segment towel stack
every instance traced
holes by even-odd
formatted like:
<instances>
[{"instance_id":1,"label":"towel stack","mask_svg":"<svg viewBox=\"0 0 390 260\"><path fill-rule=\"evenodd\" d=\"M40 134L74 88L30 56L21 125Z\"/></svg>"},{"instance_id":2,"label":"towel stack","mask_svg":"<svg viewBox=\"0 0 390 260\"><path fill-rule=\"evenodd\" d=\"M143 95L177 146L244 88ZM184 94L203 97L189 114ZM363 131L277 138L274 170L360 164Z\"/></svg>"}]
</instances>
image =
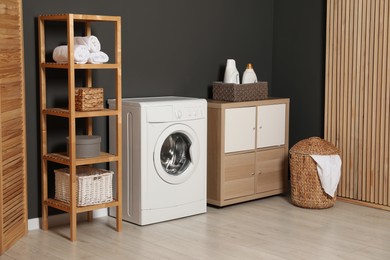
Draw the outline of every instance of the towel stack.
<instances>
[{"instance_id":1,"label":"towel stack","mask_svg":"<svg viewBox=\"0 0 390 260\"><path fill-rule=\"evenodd\" d=\"M100 64L108 62L109 58L107 54L101 51L101 44L96 36L91 35L91 36L78 37L74 37L74 60L76 64L83 64L87 63L94 64ZM53 52L53 59L58 63L68 63L68 45L62 45L56 47Z\"/></svg>"}]
</instances>

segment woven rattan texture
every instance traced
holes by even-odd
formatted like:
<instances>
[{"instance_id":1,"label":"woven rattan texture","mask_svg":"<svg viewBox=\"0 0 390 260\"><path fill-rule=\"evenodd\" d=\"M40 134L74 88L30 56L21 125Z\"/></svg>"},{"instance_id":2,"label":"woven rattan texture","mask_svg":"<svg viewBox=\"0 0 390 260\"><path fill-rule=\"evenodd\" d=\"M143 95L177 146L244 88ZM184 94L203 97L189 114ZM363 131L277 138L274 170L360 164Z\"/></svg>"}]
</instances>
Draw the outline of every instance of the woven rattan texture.
<instances>
[{"instance_id":1,"label":"woven rattan texture","mask_svg":"<svg viewBox=\"0 0 390 260\"><path fill-rule=\"evenodd\" d=\"M330 143L318 137L312 137L299 142L290 149L290 171L291 197L292 203L298 206L306 208L313 208L320 209L332 207L336 200L336 196L332 197L325 193L321 185L317 170L316 162L309 155L331 155L340 154L338 149Z\"/></svg>"},{"instance_id":2,"label":"woven rattan texture","mask_svg":"<svg viewBox=\"0 0 390 260\"><path fill-rule=\"evenodd\" d=\"M103 103L103 98L104 100L103 93L103 88L76 88L75 91L75 105L76 111L91 111L100 110L104 108Z\"/></svg>"},{"instance_id":3,"label":"woven rattan texture","mask_svg":"<svg viewBox=\"0 0 390 260\"><path fill-rule=\"evenodd\" d=\"M85 166L78 166L76 172L77 172L76 177L77 180L76 185L76 190L77 206L84 206L110 202L113 200L113 187L112 183L113 175L112 171ZM70 203L69 168L64 168L55 170L55 199L65 202Z\"/></svg>"},{"instance_id":4,"label":"woven rattan texture","mask_svg":"<svg viewBox=\"0 0 390 260\"><path fill-rule=\"evenodd\" d=\"M218 82L214 82L212 90L213 92L213 99L216 100L231 101L235 102L250 101L266 99L268 98L268 82L260 82L248 84L238 84Z\"/></svg>"}]
</instances>

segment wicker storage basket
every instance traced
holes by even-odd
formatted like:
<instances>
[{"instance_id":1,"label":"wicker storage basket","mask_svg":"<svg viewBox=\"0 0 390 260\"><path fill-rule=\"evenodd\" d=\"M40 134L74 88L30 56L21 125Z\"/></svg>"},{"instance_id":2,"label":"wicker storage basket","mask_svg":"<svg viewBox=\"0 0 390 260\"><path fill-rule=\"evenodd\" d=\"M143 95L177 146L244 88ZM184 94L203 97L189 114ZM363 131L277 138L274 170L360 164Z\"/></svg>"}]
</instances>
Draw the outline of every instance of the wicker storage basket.
<instances>
[{"instance_id":1,"label":"wicker storage basket","mask_svg":"<svg viewBox=\"0 0 390 260\"><path fill-rule=\"evenodd\" d=\"M340 154L339 150L332 144L318 137L313 137L301 141L294 145L290 150L290 171L291 193L291 197L292 203L298 206L306 208L315 208L319 209L333 207L337 196L332 197L325 193L321 185L317 170L316 162L309 155L333 155Z\"/></svg>"},{"instance_id":2,"label":"wicker storage basket","mask_svg":"<svg viewBox=\"0 0 390 260\"><path fill-rule=\"evenodd\" d=\"M103 103L103 88L76 88L75 91L75 107L76 111L88 111L101 110L104 108Z\"/></svg>"},{"instance_id":3,"label":"wicker storage basket","mask_svg":"<svg viewBox=\"0 0 390 260\"><path fill-rule=\"evenodd\" d=\"M113 176L113 172L111 171L85 166L78 166L76 170L77 174L76 190L77 206L84 206L110 202L113 200L112 182ZM55 199L65 202L70 203L69 172L69 168L60 169L54 170L55 174Z\"/></svg>"},{"instance_id":4,"label":"wicker storage basket","mask_svg":"<svg viewBox=\"0 0 390 260\"><path fill-rule=\"evenodd\" d=\"M239 102L246 101L260 100L268 98L268 82L260 82L248 84L239 84L218 82L214 82L212 87L213 95L213 99L218 100Z\"/></svg>"}]
</instances>

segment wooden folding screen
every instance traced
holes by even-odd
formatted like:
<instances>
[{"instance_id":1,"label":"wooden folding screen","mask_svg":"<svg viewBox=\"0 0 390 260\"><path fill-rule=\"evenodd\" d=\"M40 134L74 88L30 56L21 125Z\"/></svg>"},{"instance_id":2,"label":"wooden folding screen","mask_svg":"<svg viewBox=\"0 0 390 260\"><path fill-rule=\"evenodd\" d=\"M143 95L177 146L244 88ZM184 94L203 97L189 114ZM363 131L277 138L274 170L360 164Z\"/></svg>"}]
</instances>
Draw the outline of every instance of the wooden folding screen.
<instances>
[{"instance_id":1,"label":"wooden folding screen","mask_svg":"<svg viewBox=\"0 0 390 260\"><path fill-rule=\"evenodd\" d=\"M23 39L22 20L22 5L21 0L8 0L0 2L0 255L11 246L21 237L27 233L27 212L26 189L26 171L25 122L24 77Z\"/></svg>"},{"instance_id":2,"label":"wooden folding screen","mask_svg":"<svg viewBox=\"0 0 390 260\"><path fill-rule=\"evenodd\" d=\"M337 194L340 198L344 198L356 203L390 210L390 172L389 168L390 140L390 7L390 0L327 0L327 7L326 52L325 107L325 138L341 149L343 162L342 175Z\"/></svg>"}]
</instances>

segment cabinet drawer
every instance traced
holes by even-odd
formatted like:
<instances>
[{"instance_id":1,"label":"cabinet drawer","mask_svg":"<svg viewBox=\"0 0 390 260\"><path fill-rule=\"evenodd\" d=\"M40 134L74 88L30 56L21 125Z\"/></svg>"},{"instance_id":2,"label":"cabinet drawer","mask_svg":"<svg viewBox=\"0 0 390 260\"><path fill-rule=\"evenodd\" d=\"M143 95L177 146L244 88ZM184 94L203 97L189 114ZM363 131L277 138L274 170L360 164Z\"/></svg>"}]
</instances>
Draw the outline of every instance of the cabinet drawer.
<instances>
[{"instance_id":1,"label":"cabinet drawer","mask_svg":"<svg viewBox=\"0 0 390 260\"><path fill-rule=\"evenodd\" d=\"M286 172L287 158L284 146L283 148L273 149L269 150L261 151L256 154L256 193L263 192L284 188L286 184L287 179Z\"/></svg>"},{"instance_id":2,"label":"cabinet drawer","mask_svg":"<svg viewBox=\"0 0 390 260\"><path fill-rule=\"evenodd\" d=\"M225 187L224 198L226 199L230 199L254 194L255 189L254 185L255 163L255 152L249 153L233 155L229 155L225 156L225 174L224 189Z\"/></svg>"}]
</instances>

